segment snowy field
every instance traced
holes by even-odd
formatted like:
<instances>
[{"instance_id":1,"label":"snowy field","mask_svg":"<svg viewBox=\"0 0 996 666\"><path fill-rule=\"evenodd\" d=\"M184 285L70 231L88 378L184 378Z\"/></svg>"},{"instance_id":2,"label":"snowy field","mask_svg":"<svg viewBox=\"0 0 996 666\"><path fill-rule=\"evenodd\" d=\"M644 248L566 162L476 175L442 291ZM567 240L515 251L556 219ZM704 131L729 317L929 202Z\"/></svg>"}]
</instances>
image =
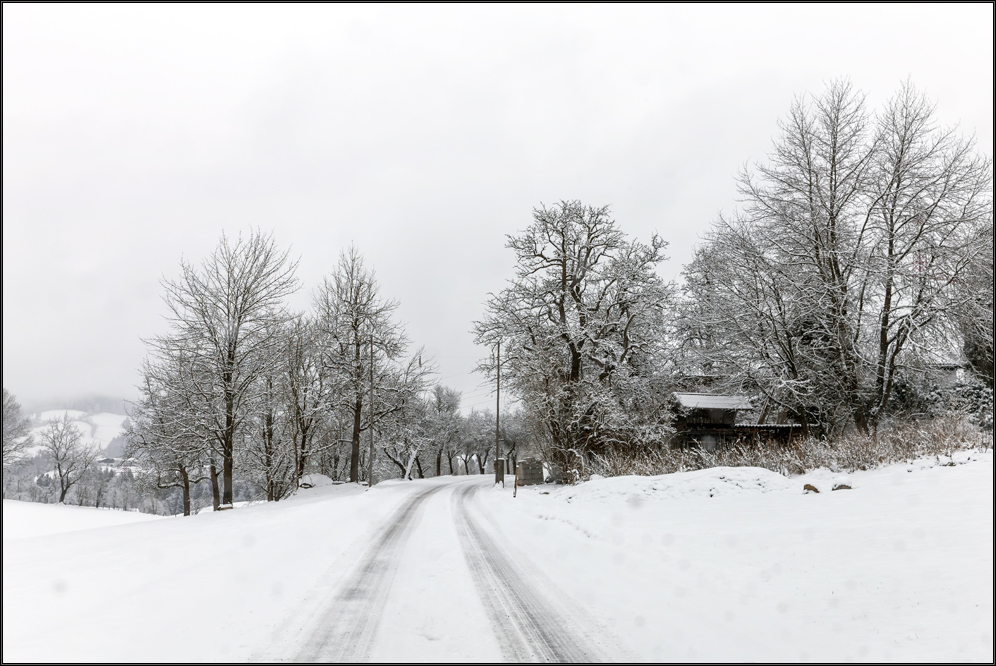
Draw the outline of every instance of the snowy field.
<instances>
[{"instance_id":1,"label":"snowy field","mask_svg":"<svg viewBox=\"0 0 996 666\"><path fill-rule=\"evenodd\" d=\"M158 520L163 517L135 512L87 507L34 503L9 500L3 500L2 517L3 521L2 534L3 541L96 528Z\"/></svg>"},{"instance_id":2,"label":"snowy field","mask_svg":"<svg viewBox=\"0 0 996 666\"><path fill-rule=\"evenodd\" d=\"M135 522L131 513L3 502L3 661L34 661L473 660L816 661L993 661L993 456L991 451L956 454L953 460L927 460L844 476L820 472L790 479L756 468L721 468L666 476L599 479L574 487L558 487L492 488L489 479L474 476L379 484L371 491L348 485L316 486L283 503L250 505L230 512ZM803 492L806 482L821 492Z\"/></svg>"}]
</instances>

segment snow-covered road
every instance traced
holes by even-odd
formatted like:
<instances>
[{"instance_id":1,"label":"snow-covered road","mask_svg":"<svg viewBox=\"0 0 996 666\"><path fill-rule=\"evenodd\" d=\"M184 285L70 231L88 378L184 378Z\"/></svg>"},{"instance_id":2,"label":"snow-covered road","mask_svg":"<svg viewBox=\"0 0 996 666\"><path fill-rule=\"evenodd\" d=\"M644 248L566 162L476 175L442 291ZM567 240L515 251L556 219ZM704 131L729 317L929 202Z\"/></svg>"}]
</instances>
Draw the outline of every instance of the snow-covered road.
<instances>
[{"instance_id":1,"label":"snow-covered road","mask_svg":"<svg viewBox=\"0 0 996 666\"><path fill-rule=\"evenodd\" d=\"M584 624L569 621L579 612L565 603L564 597L544 597L542 590L551 584L540 575L529 575L523 561L516 562L503 544L503 539L492 532L487 521L482 521L472 513L470 505L480 486L467 484L454 495L461 544L481 601L487 611L491 626L500 644L503 656L509 661L581 662L600 660L597 651L589 644L583 632ZM558 610L558 604L565 606Z\"/></svg>"},{"instance_id":2,"label":"snow-covered road","mask_svg":"<svg viewBox=\"0 0 996 666\"><path fill-rule=\"evenodd\" d=\"M375 537L350 575L340 586L336 594L330 600L306 635L305 642L294 660L306 662L352 662L365 660L368 656L407 541L424 502L432 495L443 489L438 486L421 489L394 513Z\"/></svg>"},{"instance_id":3,"label":"snow-covered road","mask_svg":"<svg viewBox=\"0 0 996 666\"><path fill-rule=\"evenodd\" d=\"M756 468L720 469L650 478L620 477L569 487L520 487L518 499L483 476L381 483L371 490L345 485L315 488L287 501L214 514L108 525L113 511L84 522L95 527L45 534L44 515L60 511L59 525L87 509L28 506L4 500L3 585L3 661L502 661L741 660L991 661L993 653L993 457L990 451L963 455L953 466L935 459L848 476L852 491L830 491L838 476L823 472L789 479ZM31 527L18 534L16 517L32 510ZM805 481L820 486L821 494L802 494Z\"/></svg>"},{"instance_id":4,"label":"snow-covered road","mask_svg":"<svg viewBox=\"0 0 996 666\"><path fill-rule=\"evenodd\" d=\"M290 635L258 657L281 660L293 652L293 661L312 662L398 661L412 659L411 650L422 643L440 643L434 649L427 644L416 650L421 661L428 652L438 652L434 658L452 659L461 653L465 659L520 661L584 662L598 660L598 654L580 631L584 625L569 621L579 614L577 609L557 607L564 599L544 598L543 590L551 585L539 574L516 564L503 543L503 539L483 518L473 499L481 487L491 487L486 478L437 481L428 488L421 485L386 521L322 609L311 615L303 632L292 627ZM462 586L477 593L457 602L445 587L436 590L406 589L432 579L441 568L453 574L466 574ZM435 604L438 624L451 628L458 620L456 615L483 608L485 616L467 625L463 632L433 630L423 614ZM423 542L449 538L450 561L441 567L440 553L426 553L426 544L417 544L407 553L415 524L422 524ZM454 531L466 566L452 560ZM478 635L490 633L494 641L481 641ZM407 566L402 578L396 575L404 562ZM473 636L475 640L468 643L459 636ZM397 598L391 608L386 608L390 597ZM305 638L295 652L295 641Z\"/></svg>"}]
</instances>

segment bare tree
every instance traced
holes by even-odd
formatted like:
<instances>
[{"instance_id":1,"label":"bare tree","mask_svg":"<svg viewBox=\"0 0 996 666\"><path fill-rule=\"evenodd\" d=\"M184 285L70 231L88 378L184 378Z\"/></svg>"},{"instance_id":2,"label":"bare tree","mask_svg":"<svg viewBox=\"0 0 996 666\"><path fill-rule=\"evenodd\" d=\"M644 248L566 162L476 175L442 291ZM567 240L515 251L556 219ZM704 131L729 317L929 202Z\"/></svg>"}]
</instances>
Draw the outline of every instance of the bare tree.
<instances>
[{"instance_id":1,"label":"bare tree","mask_svg":"<svg viewBox=\"0 0 996 666\"><path fill-rule=\"evenodd\" d=\"M253 410L253 396L262 373L275 361L281 343L279 329L290 318L284 307L283 300L297 289L296 262L290 260L287 253L278 251L271 236L254 232L232 243L224 234L215 251L197 267L182 260L180 279L163 281L174 334L154 341L152 346L160 355L169 347L180 347L196 371L189 374L183 388L197 418L196 426L207 441L211 443L222 464L222 503L229 506L233 499L233 476L236 446Z\"/></svg>"},{"instance_id":2,"label":"bare tree","mask_svg":"<svg viewBox=\"0 0 996 666\"><path fill-rule=\"evenodd\" d=\"M459 392L453 389L438 384L432 389L428 402L428 408L429 428L435 444L435 476L442 476L442 460L444 456L448 458L449 468L449 474L453 474L452 460L456 453L455 447L460 428L461 417L459 410L461 396Z\"/></svg>"},{"instance_id":3,"label":"bare tree","mask_svg":"<svg viewBox=\"0 0 996 666\"><path fill-rule=\"evenodd\" d=\"M277 501L285 497L296 488L295 442L290 435L292 424L287 408L287 389L283 367L275 364L261 374L255 402L255 413L244 435L245 442L241 449L240 466L246 476L265 492L267 501Z\"/></svg>"},{"instance_id":4,"label":"bare tree","mask_svg":"<svg viewBox=\"0 0 996 666\"><path fill-rule=\"evenodd\" d=\"M418 457L433 444L433 440L430 433L429 423L428 406L424 401L417 399L408 402L385 424L382 433L383 444L381 448L389 461L396 466L402 478L411 480L417 464L419 476L424 477Z\"/></svg>"},{"instance_id":5,"label":"bare tree","mask_svg":"<svg viewBox=\"0 0 996 666\"><path fill-rule=\"evenodd\" d=\"M993 217L991 160L975 155L972 142L960 139L953 130L936 127L933 107L907 83L876 118L868 114L863 99L847 82L837 81L813 101L796 100L768 162L740 178L744 209L732 218L721 218L685 274L692 302L685 311L689 342L699 350L703 365L725 367L746 384L760 389L770 402L796 414L805 424L810 415L837 430L850 423L863 433L874 429L886 410L898 377L923 370L931 360L952 350L950 322L960 303L956 287L978 251L978 229Z\"/></svg>"},{"instance_id":6,"label":"bare tree","mask_svg":"<svg viewBox=\"0 0 996 666\"><path fill-rule=\"evenodd\" d=\"M313 457L326 454L339 447L338 426L338 414L328 408L333 398L341 392L341 376L334 372L327 372L322 361L322 351L320 347L320 330L314 321L303 317L298 317L290 325L285 334L285 346L283 354L283 365L286 415L294 456L294 481L296 487Z\"/></svg>"},{"instance_id":7,"label":"bare tree","mask_svg":"<svg viewBox=\"0 0 996 666\"><path fill-rule=\"evenodd\" d=\"M393 380L386 386L379 419L383 443L382 448L389 460L399 468L404 479L412 479L413 469L421 479L426 475L421 460L422 455L430 455L437 444L433 427L432 412L427 392L426 378L433 370L430 365L422 362L422 351L420 348L404 366L397 368Z\"/></svg>"},{"instance_id":8,"label":"bare tree","mask_svg":"<svg viewBox=\"0 0 996 666\"><path fill-rule=\"evenodd\" d=\"M955 311L955 322L961 335L963 354L976 373L992 387L994 379L994 270L993 223L992 218L980 229L974 242L975 252L962 278L955 284L957 291Z\"/></svg>"},{"instance_id":9,"label":"bare tree","mask_svg":"<svg viewBox=\"0 0 996 666\"><path fill-rule=\"evenodd\" d=\"M92 467L89 471L83 478L83 483L87 484L88 496L85 503L81 497L79 503L81 505L92 503L95 508L99 508L106 503L108 492L116 476L115 470L109 469L102 469L99 467Z\"/></svg>"},{"instance_id":10,"label":"bare tree","mask_svg":"<svg viewBox=\"0 0 996 666\"><path fill-rule=\"evenodd\" d=\"M59 502L64 503L68 492L88 471L95 460L99 450L94 446L82 442L82 434L67 412L62 418L49 420L47 428L42 433L42 445L44 450L53 461L59 487Z\"/></svg>"},{"instance_id":11,"label":"bare tree","mask_svg":"<svg viewBox=\"0 0 996 666\"><path fill-rule=\"evenodd\" d=\"M330 408L345 413L350 425L350 482L360 481L361 434L371 426L368 412L364 410L373 383L375 395L385 393L392 380L393 365L404 353L409 342L400 324L392 320L397 302L383 299L373 271L365 267L362 258L354 246L341 254L337 267L331 276L325 279L315 298L316 324L319 328L319 346L325 371L336 376L340 391L330 399Z\"/></svg>"},{"instance_id":12,"label":"bare tree","mask_svg":"<svg viewBox=\"0 0 996 666\"><path fill-rule=\"evenodd\" d=\"M488 437L486 430L488 426L485 414L472 409L470 413L461 419L458 443L455 456L463 465L463 474L471 475L472 466L471 465L482 442L487 441ZM460 466L458 464L458 475Z\"/></svg>"},{"instance_id":13,"label":"bare tree","mask_svg":"<svg viewBox=\"0 0 996 666\"><path fill-rule=\"evenodd\" d=\"M577 466L590 453L617 446L637 446L658 440L666 430L667 415L659 410L664 401L657 395L659 368L668 336L664 313L672 298L671 289L656 274L666 243L654 234L649 245L628 240L609 215L608 207L594 208L573 200L533 210L533 222L521 235L509 236L507 245L516 255L516 275L509 287L489 299L485 318L475 324L476 341L491 348L502 342L502 379L523 401L524 409L542 417L554 457L568 466ZM482 361L479 368L490 376L496 373L496 357Z\"/></svg>"},{"instance_id":14,"label":"bare tree","mask_svg":"<svg viewBox=\"0 0 996 666\"><path fill-rule=\"evenodd\" d=\"M2 391L2 465L5 470L9 467L21 461L24 451L32 445L32 441L29 435L29 420L23 416L20 405L13 394L4 387Z\"/></svg>"},{"instance_id":15,"label":"bare tree","mask_svg":"<svg viewBox=\"0 0 996 666\"><path fill-rule=\"evenodd\" d=\"M465 445L468 455L465 461L466 465L471 459L476 463L478 474L485 474L488 462L494 452L495 415L488 409L482 411L472 412L467 419L468 423L467 434Z\"/></svg>"},{"instance_id":16,"label":"bare tree","mask_svg":"<svg viewBox=\"0 0 996 666\"><path fill-rule=\"evenodd\" d=\"M450 474L454 473L452 459L456 458L462 465L464 474L483 474L488 461L494 453L495 425L494 414L489 410L478 411L473 409L467 416L457 415L455 422L456 430L452 446L445 452L450 461ZM459 474L461 468L458 463L455 473Z\"/></svg>"},{"instance_id":17,"label":"bare tree","mask_svg":"<svg viewBox=\"0 0 996 666\"><path fill-rule=\"evenodd\" d=\"M514 411L504 412L501 420L500 435L500 442L503 456L507 461L507 470L514 470L517 460L521 453L528 449L531 440L530 425L525 413L520 409L515 409Z\"/></svg>"},{"instance_id":18,"label":"bare tree","mask_svg":"<svg viewBox=\"0 0 996 666\"><path fill-rule=\"evenodd\" d=\"M183 516L191 516L191 486L210 478L208 449L202 434L198 432L197 421L189 395L180 389L188 384L185 380L192 369L178 353L169 364L161 363L157 365L146 362L143 371L143 382L140 388L140 398L133 408L126 431L128 442L126 454L141 462L144 469L139 480L150 489L180 488L181 492Z\"/></svg>"}]
</instances>

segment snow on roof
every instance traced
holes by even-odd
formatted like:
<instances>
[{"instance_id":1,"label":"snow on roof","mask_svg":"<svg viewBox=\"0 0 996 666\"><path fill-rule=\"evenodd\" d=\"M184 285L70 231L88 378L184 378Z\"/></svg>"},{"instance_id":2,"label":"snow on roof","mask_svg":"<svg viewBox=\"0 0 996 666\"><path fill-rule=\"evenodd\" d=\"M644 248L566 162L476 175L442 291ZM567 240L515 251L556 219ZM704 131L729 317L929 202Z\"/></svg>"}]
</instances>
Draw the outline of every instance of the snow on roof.
<instances>
[{"instance_id":1,"label":"snow on roof","mask_svg":"<svg viewBox=\"0 0 996 666\"><path fill-rule=\"evenodd\" d=\"M744 396L728 395L720 395L697 393L674 393L675 398L682 407L696 409L719 409L730 410L751 409L751 404L748 398Z\"/></svg>"}]
</instances>

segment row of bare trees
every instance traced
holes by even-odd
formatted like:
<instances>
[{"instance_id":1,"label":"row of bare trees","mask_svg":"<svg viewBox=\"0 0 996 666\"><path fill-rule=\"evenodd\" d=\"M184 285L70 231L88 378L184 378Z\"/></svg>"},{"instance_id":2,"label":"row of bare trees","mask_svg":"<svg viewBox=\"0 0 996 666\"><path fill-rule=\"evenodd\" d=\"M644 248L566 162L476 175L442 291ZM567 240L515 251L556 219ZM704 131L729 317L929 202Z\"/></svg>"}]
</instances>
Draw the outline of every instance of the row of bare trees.
<instances>
[{"instance_id":1,"label":"row of bare trees","mask_svg":"<svg viewBox=\"0 0 996 666\"><path fill-rule=\"evenodd\" d=\"M394 427L395 437L392 443L384 446L386 456L403 478L464 474L486 474L496 453L513 465L521 453L533 453L531 432L521 410L503 414L499 427L494 413L489 410L479 411L474 410L465 415L460 412L460 394L452 389L436 384L426 397L410 402L399 414ZM498 451L496 452L496 430L498 430Z\"/></svg>"},{"instance_id":2,"label":"row of bare trees","mask_svg":"<svg viewBox=\"0 0 996 666\"><path fill-rule=\"evenodd\" d=\"M715 223L684 270L683 288L667 284L655 272L667 244L655 235L647 245L627 238L605 209L570 200L534 209L532 224L506 242L515 255L515 274L508 287L488 300L483 318L474 325L478 343L494 350L502 344L501 374L509 389L522 400L525 418L552 458L575 470L594 455L639 452L666 444L671 422L667 395L679 389L732 391L758 397L759 421L776 412L830 438L849 428L873 434L884 418L902 412L896 396L929 385L931 370L967 361L993 392L993 222L991 158L978 155L973 142L938 124L931 104L908 83L876 115L848 82L834 82L821 96L799 99L792 107L769 159L740 175L741 209ZM492 379L498 375L497 353L479 365Z\"/></svg>"},{"instance_id":3,"label":"row of bare trees","mask_svg":"<svg viewBox=\"0 0 996 666\"><path fill-rule=\"evenodd\" d=\"M897 387L921 382L933 366L966 360L992 385L993 249L992 162L952 128L941 127L928 100L908 83L876 114L868 110L863 95L839 80L819 96L795 101L767 162L741 174L739 184L744 206L732 216L719 219L685 270L685 299L682 316L689 358L704 373L724 375L736 389L761 393L771 408L786 411L806 426L818 422L832 434L853 426L860 433L874 432L890 410Z\"/></svg>"},{"instance_id":4,"label":"row of bare trees","mask_svg":"<svg viewBox=\"0 0 996 666\"><path fill-rule=\"evenodd\" d=\"M153 487L181 489L184 513L189 515L192 488L201 481L210 483L215 509L232 503L235 476L251 483L269 501L279 500L295 490L309 472L357 482L388 474L407 477L443 474L443 459L447 460L449 473L468 471L473 463L480 472L494 449L493 417L490 437L480 437L474 428L486 415L459 413L460 394L441 386L430 386L433 368L420 349L413 350L403 328L394 317L397 303L381 296L376 277L353 247L342 253L335 269L314 292L312 313L293 313L286 306L287 297L298 287L295 262L277 250L271 237L254 233L233 242L226 237L200 266L182 262L180 278L164 281L171 328L168 334L150 340L140 396L131 416L129 453L140 460Z\"/></svg>"}]
</instances>

